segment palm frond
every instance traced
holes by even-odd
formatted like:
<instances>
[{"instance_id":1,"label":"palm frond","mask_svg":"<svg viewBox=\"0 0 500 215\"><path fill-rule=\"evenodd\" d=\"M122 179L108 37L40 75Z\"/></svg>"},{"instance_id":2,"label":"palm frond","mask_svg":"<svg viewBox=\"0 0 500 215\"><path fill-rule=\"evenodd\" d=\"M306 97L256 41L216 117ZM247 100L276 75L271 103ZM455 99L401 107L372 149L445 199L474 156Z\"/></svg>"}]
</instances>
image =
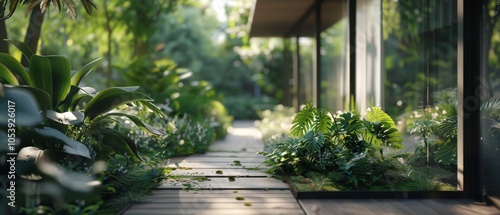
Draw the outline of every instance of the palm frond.
<instances>
[{"instance_id":1,"label":"palm frond","mask_svg":"<svg viewBox=\"0 0 500 215\"><path fill-rule=\"evenodd\" d=\"M497 115L500 111L500 98L493 98L484 102L480 107L481 113L484 117L490 117L494 115Z\"/></svg>"}]
</instances>

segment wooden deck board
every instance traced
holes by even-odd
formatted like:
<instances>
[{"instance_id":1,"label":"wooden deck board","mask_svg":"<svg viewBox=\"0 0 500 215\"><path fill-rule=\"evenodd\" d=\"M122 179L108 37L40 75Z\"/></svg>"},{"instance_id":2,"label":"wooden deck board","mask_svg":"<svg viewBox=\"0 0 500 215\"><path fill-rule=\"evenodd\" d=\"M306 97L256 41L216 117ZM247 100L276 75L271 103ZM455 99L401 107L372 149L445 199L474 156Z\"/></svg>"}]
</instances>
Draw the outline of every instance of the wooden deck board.
<instances>
[{"instance_id":1,"label":"wooden deck board","mask_svg":"<svg viewBox=\"0 0 500 215\"><path fill-rule=\"evenodd\" d=\"M265 159L265 158L261 156L259 157L245 157L247 158L241 157L188 157L184 159L181 163L231 163L231 164L238 161L243 164L244 163L262 163Z\"/></svg>"},{"instance_id":2,"label":"wooden deck board","mask_svg":"<svg viewBox=\"0 0 500 215\"><path fill-rule=\"evenodd\" d=\"M431 215L437 214L447 215L451 214L456 215L499 215L500 211L495 208L478 203L465 199L391 199L304 199L298 200L307 214L312 215L334 214L343 215L366 214L366 215L375 214L400 215L398 214L413 215L422 215L420 214Z\"/></svg>"},{"instance_id":3,"label":"wooden deck board","mask_svg":"<svg viewBox=\"0 0 500 215\"><path fill-rule=\"evenodd\" d=\"M235 181L231 181L227 178L209 178L209 180L201 181L195 180L188 178L183 178L179 179L167 179L162 182L160 186L155 189L178 189L187 188L210 189L221 189L219 188L228 189L289 189L289 185L277 179L269 178L235 178Z\"/></svg>"},{"instance_id":4,"label":"wooden deck board","mask_svg":"<svg viewBox=\"0 0 500 215\"><path fill-rule=\"evenodd\" d=\"M243 177L266 177L270 175L266 173L265 174L265 169L250 170L244 169L195 169L189 170L177 169L169 173L169 175L182 176L196 176L219 177L239 176Z\"/></svg>"},{"instance_id":5,"label":"wooden deck board","mask_svg":"<svg viewBox=\"0 0 500 215\"><path fill-rule=\"evenodd\" d=\"M244 206L243 203L241 204L244 208L218 209L197 209L193 208L171 209L166 209L155 210L145 209L129 209L123 214L128 215L146 215L144 214L153 215L301 215L305 214L300 210L294 209L271 209L263 208L265 209L257 208L252 208L252 206Z\"/></svg>"},{"instance_id":6,"label":"wooden deck board","mask_svg":"<svg viewBox=\"0 0 500 215\"><path fill-rule=\"evenodd\" d=\"M193 163L195 162L180 162L182 163L178 163L179 167L187 168L200 169L235 169L256 168L260 168L264 169L269 168L269 166L259 163L241 163L241 166L235 165L233 162L229 163L224 163L214 162L210 163L206 162L205 163L199 162ZM178 165L170 163L165 167L173 168L177 168L177 166Z\"/></svg>"},{"instance_id":7,"label":"wooden deck board","mask_svg":"<svg viewBox=\"0 0 500 215\"><path fill-rule=\"evenodd\" d=\"M230 209L251 207L253 209L290 209L301 210L301 206L296 203L280 202L268 202L264 203L260 202L250 202L252 206L245 206L244 203L249 201L241 201L243 202L220 203L193 203L185 202L180 204L178 203L139 203L134 205L133 209L148 209L152 210L169 209L189 208L208 209Z\"/></svg>"}]
</instances>

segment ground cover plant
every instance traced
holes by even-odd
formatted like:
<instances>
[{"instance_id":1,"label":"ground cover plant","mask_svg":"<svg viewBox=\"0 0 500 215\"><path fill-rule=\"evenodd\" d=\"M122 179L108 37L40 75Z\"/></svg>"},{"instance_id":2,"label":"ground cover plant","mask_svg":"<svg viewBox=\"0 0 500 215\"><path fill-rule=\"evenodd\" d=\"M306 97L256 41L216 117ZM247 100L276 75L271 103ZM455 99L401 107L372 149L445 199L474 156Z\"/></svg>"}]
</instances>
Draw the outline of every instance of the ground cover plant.
<instances>
[{"instance_id":1,"label":"ground cover plant","mask_svg":"<svg viewBox=\"0 0 500 215\"><path fill-rule=\"evenodd\" d=\"M290 134L284 134L274 137L267 141L266 151L260 153L266 156L265 163L274 168L270 169L276 173L284 172L296 186L300 190L403 190L449 190L454 189L435 178L429 177L427 173L417 171L408 164L410 154L406 153L397 154L385 149L401 149L403 140L393 120L383 111L379 108L373 107L367 110L364 118L356 111L351 111L332 113L314 107L308 103L297 113L291 125Z\"/></svg>"}]
</instances>

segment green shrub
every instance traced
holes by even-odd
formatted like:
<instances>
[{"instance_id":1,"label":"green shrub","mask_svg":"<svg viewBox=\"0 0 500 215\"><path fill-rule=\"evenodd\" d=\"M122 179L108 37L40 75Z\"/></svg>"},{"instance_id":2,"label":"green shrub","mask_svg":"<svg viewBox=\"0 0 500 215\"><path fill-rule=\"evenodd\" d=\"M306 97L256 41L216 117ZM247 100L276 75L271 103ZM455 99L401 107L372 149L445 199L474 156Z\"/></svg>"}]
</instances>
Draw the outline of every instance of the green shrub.
<instances>
[{"instance_id":1,"label":"green shrub","mask_svg":"<svg viewBox=\"0 0 500 215\"><path fill-rule=\"evenodd\" d=\"M269 142L268 151L260 153L266 156L266 163L275 168L282 168L288 173L294 175L302 175L312 172L318 172L329 176L332 181L342 184L349 189L361 189L369 187L374 184L380 182L385 173L390 169L398 168L390 165L395 158L387 158L383 156L382 147L401 148L402 139L391 118L379 108L372 108L368 110L366 120L354 112L348 112L333 114L316 108L308 104L294 117L290 132L291 136L285 135L275 137Z\"/></svg>"}]
</instances>

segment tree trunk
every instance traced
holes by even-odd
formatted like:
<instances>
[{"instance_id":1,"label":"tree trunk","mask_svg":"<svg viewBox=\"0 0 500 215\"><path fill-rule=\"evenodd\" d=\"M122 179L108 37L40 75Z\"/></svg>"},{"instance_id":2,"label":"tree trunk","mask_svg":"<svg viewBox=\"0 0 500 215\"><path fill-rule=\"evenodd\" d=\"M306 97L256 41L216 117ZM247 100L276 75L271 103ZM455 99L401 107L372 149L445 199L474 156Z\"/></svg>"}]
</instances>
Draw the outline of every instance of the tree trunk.
<instances>
[{"instance_id":1,"label":"tree trunk","mask_svg":"<svg viewBox=\"0 0 500 215\"><path fill-rule=\"evenodd\" d=\"M44 16L41 12L40 8L38 7L34 7L31 13L31 14L28 27L26 33L24 41L35 54L37 52L38 44L40 38L42 26L44 18ZM21 63L23 66L28 67L29 62L27 61L29 60L24 57L23 56Z\"/></svg>"},{"instance_id":2,"label":"tree trunk","mask_svg":"<svg viewBox=\"0 0 500 215\"><path fill-rule=\"evenodd\" d=\"M113 29L111 25L111 22L112 18L108 11L107 0L103 1L104 14L106 19L106 21L107 41L107 48L106 57L107 59L106 78L105 84L107 87L111 86L112 74L112 39Z\"/></svg>"},{"instance_id":3,"label":"tree trunk","mask_svg":"<svg viewBox=\"0 0 500 215\"><path fill-rule=\"evenodd\" d=\"M6 26L5 20L0 20L0 52L5 53L9 53L9 48L8 43L4 41L4 39L8 39L7 31Z\"/></svg>"}]
</instances>

